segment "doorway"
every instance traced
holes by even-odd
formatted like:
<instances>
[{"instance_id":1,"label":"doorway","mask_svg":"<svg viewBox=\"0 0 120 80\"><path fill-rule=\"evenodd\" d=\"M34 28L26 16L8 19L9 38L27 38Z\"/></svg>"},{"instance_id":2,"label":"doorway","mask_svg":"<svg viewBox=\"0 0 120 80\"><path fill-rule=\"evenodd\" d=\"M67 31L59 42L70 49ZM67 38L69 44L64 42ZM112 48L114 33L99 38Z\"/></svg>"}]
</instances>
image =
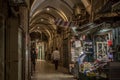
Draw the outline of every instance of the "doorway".
<instances>
[{"instance_id":1,"label":"doorway","mask_svg":"<svg viewBox=\"0 0 120 80\"><path fill-rule=\"evenodd\" d=\"M37 60L40 61L44 61L45 59L45 53L44 46L44 42L40 42L36 44L37 54Z\"/></svg>"}]
</instances>

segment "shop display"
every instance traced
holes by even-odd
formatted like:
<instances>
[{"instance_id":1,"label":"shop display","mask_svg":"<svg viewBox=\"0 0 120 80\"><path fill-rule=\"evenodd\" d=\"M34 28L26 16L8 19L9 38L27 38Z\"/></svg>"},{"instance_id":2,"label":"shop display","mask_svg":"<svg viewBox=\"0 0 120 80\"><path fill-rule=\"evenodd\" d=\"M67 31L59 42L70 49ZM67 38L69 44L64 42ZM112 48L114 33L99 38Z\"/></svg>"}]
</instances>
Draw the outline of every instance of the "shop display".
<instances>
[{"instance_id":1,"label":"shop display","mask_svg":"<svg viewBox=\"0 0 120 80\"><path fill-rule=\"evenodd\" d=\"M92 54L93 54L93 42L91 41L84 41L83 43L84 49L84 51L87 55L87 53Z\"/></svg>"},{"instance_id":2,"label":"shop display","mask_svg":"<svg viewBox=\"0 0 120 80\"><path fill-rule=\"evenodd\" d=\"M82 47L81 42L79 39L75 39L75 37L72 37L71 42L71 60L72 62L76 62L78 58L82 51Z\"/></svg>"},{"instance_id":3,"label":"shop display","mask_svg":"<svg viewBox=\"0 0 120 80\"><path fill-rule=\"evenodd\" d=\"M112 36L111 32L109 32L105 33L103 35L103 33L95 36L96 49L95 54L96 52L96 59L98 60L102 60L107 61L109 58L112 62L113 60L113 52L111 46L113 45L112 40Z\"/></svg>"},{"instance_id":4,"label":"shop display","mask_svg":"<svg viewBox=\"0 0 120 80\"><path fill-rule=\"evenodd\" d=\"M72 73L77 79L79 76L79 70L78 72L79 68L78 70L79 67L78 62L82 62L82 60L79 60L79 58L83 51L82 48L82 44L80 43L82 43L80 39L78 37L74 36L73 36L70 41L71 43L71 64L69 64L70 73ZM71 65L72 65L72 66L71 67Z\"/></svg>"},{"instance_id":5,"label":"shop display","mask_svg":"<svg viewBox=\"0 0 120 80\"><path fill-rule=\"evenodd\" d=\"M100 59L107 58L107 53L108 49L107 44L106 42L96 42L97 52L97 59Z\"/></svg>"},{"instance_id":6,"label":"shop display","mask_svg":"<svg viewBox=\"0 0 120 80\"><path fill-rule=\"evenodd\" d=\"M107 62L104 62L96 60L97 61L91 62L83 62L85 63L81 64L79 70L80 68L79 72L80 70L80 74L83 74L88 77L99 77L97 76L107 78L107 74L105 74L103 68L104 70L104 68L107 64Z\"/></svg>"},{"instance_id":7,"label":"shop display","mask_svg":"<svg viewBox=\"0 0 120 80\"><path fill-rule=\"evenodd\" d=\"M83 50L84 52L87 56L87 61L89 62L93 61L94 56L93 58L94 54L93 43L91 40L87 40L83 41Z\"/></svg>"},{"instance_id":8,"label":"shop display","mask_svg":"<svg viewBox=\"0 0 120 80\"><path fill-rule=\"evenodd\" d=\"M78 58L78 63L79 65L83 63L86 56L87 55L83 52L81 52L80 56Z\"/></svg>"},{"instance_id":9,"label":"shop display","mask_svg":"<svg viewBox=\"0 0 120 80\"><path fill-rule=\"evenodd\" d=\"M75 54L75 49L73 48L71 48L71 61L74 62L75 62L75 58L74 60Z\"/></svg>"},{"instance_id":10,"label":"shop display","mask_svg":"<svg viewBox=\"0 0 120 80\"><path fill-rule=\"evenodd\" d=\"M103 25L101 25L101 26L106 29L102 29L102 28L97 31L96 31L91 34L90 33L86 34L82 34L78 35L80 38L80 40L75 38L71 40L71 58L72 58L71 60L77 63L79 68L78 68L79 75L78 73L79 77L77 77L81 80L94 80L98 79L103 80L108 78L108 74L110 73L107 73L109 68L108 67L108 63L112 62L113 60L114 62L114 53L115 51L113 47L114 44L113 41L112 28L108 29ZM75 66L73 67L76 69L77 69ZM76 75L77 73L78 72L74 73Z\"/></svg>"},{"instance_id":11,"label":"shop display","mask_svg":"<svg viewBox=\"0 0 120 80\"><path fill-rule=\"evenodd\" d=\"M88 60L85 59L83 63L79 65L79 68L80 74L86 75L84 76L89 77L95 77L96 79L99 78L107 78L107 73L105 72L105 68L110 61L113 61L113 58L111 46L113 45L112 43L112 39L111 39L112 37L111 32L107 32L109 33L102 34L104 33L96 35L94 37L94 42L95 46L94 44L95 47L93 47L93 42L91 41L87 42L89 41L84 41L83 45L84 49L84 53L85 52L88 59ZM96 54L96 56L93 61L92 63L89 59L88 53L90 56L90 54L94 54L91 56L95 56ZM91 80L93 80L92 78Z\"/></svg>"}]
</instances>

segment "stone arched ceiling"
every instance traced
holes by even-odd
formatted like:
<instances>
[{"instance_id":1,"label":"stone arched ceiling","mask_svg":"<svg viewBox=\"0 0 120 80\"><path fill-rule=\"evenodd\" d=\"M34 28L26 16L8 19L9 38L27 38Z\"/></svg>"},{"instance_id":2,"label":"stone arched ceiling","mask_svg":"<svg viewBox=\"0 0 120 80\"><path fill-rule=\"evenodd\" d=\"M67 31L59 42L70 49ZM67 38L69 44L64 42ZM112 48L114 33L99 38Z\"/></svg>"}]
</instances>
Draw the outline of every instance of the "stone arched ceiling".
<instances>
[{"instance_id":1,"label":"stone arched ceiling","mask_svg":"<svg viewBox=\"0 0 120 80\"><path fill-rule=\"evenodd\" d=\"M30 16L30 32L36 31L40 31L45 33L47 37L52 37L52 36L54 33L56 29L56 25L54 24L54 20L60 18L64 20L65 21L69 21L72 17L73 13L73 9L75 4L84 3L84 0L80 1L82 0L34 0L33 4L31 5ZM90 0L85 0L86 1L85 3L89 1ZM39 30L38 28L39 26Z\"/></svg>"}]
</instances>

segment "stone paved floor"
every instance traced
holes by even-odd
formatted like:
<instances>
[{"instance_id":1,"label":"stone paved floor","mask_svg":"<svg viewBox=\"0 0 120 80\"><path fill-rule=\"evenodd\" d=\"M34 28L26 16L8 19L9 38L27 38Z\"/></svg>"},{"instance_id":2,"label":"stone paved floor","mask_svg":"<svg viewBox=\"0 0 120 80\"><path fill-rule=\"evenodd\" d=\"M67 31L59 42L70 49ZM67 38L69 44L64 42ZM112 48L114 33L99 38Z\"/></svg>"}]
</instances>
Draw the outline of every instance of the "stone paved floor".
<instances>
[{"instance_id":1,"label":"stone paved floor","mask_svg":"<svg viewBox=\"0 0 120 80\"><path fill-rule=\"evenodd\" d=\"M43 61L38 61L36 66L36 70L33 75L32 78L32 80L75 80L72 75L67 74L67 70L61 67L59 67L59 68L56 72L54 69L54 65L50 63Z\"/></svg>"}]
</instances>

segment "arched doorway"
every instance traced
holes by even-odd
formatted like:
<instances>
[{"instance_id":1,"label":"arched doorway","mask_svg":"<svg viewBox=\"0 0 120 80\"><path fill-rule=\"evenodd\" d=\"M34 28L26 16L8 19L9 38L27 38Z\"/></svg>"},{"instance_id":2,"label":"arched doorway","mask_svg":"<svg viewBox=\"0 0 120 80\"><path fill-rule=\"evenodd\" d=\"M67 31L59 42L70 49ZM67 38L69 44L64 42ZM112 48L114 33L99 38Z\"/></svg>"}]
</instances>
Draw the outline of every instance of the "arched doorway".
<instances>
[{"instance_id":1,"label":"arched doorway","mask_svg":"<svg viewBox=\"0 0 120 80\"><path fill-rule=\"evenodd\" d=\"M44 42L37 42L36 45L37 52L36 50L37 54L37 60L43 60L44 62L45 58L45 51L44 46Z\"/></svg>"}]
</instances>

